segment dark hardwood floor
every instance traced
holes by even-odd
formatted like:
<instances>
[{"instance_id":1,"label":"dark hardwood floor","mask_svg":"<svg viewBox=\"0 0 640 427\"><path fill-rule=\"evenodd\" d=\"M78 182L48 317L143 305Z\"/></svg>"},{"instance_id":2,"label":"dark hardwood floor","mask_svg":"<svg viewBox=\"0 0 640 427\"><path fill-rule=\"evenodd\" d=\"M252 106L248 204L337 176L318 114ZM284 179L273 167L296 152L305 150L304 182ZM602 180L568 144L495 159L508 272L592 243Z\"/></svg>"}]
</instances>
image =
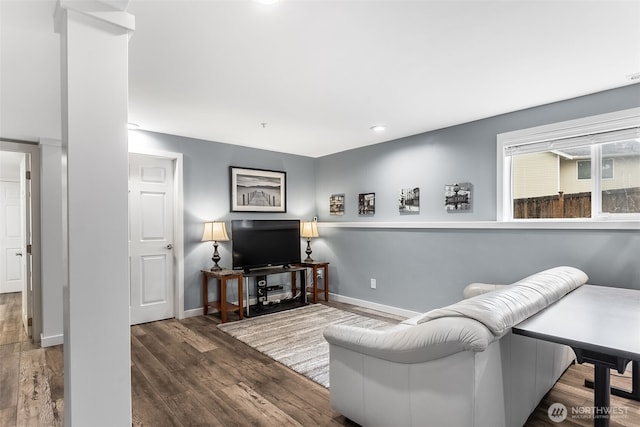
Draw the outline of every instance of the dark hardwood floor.
<instances>
[{"instance_id":1,"label":"dark hardwood floor","mask_svg":"<svg viewBox=\"0 0 640 427\"><path fill-rule=\"evenodd\" d=\"M0 294L0 426L62 426L63 408L63 369L62 346L43 349L31 344L23 329L21 319L21 293L12 293L8 294Z\"/></svg>"},{"instance_id":2,"label":"dark hardwood floor","mask_svg":"<svg viewBox=\"0 0 640 427\"><path fill-rule=\"evenodd\" d=\"M223 333L215 327L220 321L214 315L189 318L181 321L175 319L138 325L131 328L131 359L133 426L351 426L355 425L330 408L328 390ZM62 346L39 349L29 344L20 326L20 294L3 294L0 298L0 426L61 426L63 416L63 389ZM584 379L593 375L589 366L571 366L526 422L528 427L565 425L570 426L591 426L592 418L569 418L561 424L552 423L547 416L547 408L553 403L562 403L569 407L592 407L592 391L581 386ZM612 420L611 426L640 426L640 403L612 396L612 406L626 409L626 415ZM374 317L395 321L399 318L353 306L331 302L330 305ZM614 375L611 382L629 388L631 378Z\"/></svg>"}]
</instances>

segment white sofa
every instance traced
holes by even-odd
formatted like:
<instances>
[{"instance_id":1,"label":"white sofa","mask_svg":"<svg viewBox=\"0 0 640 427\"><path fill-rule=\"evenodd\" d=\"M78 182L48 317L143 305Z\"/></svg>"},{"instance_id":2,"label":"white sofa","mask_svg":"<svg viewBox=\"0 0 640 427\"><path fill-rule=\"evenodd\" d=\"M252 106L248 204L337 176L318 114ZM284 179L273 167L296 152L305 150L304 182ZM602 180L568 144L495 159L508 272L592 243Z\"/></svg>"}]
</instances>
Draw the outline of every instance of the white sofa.
<instances>
[{"instance_id":1,"label":"white sofa","mask_svg":"<svg viewBox=\"0 0 640 427\"><path fill-rule=\"evenodd\" d=\"M512 334L510 328L561 298L587 281L586 273L571 267L558 267L535 274L508 286L474 284L466 290L466 296L476 295L452 305L425 313L382 331L342 325L331 325L323 333L330 346L330 401L333 408L348 418L364 426L473 426L482 427L521 426L576 356L569 347Z\"/></svg>"}]
</instances>

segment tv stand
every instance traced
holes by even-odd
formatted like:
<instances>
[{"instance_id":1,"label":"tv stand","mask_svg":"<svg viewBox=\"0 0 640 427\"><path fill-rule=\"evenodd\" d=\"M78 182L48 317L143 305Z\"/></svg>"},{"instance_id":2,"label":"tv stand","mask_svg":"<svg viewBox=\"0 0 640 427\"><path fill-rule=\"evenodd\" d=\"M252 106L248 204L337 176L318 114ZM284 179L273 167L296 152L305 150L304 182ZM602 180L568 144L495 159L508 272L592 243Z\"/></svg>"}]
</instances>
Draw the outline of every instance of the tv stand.
<instances>
[{"instance_id":1,"label":"tv stand","mask_svg":"<svg viewBox=\"0 0 640 427\"><path fill-rule=\"evenodd\" d=\"M246 316L251 317L290 309L306 305L307 304L305 284L305 276L306 268L302 267L288 265L286 266L253 269L243 274L247 305L246 306ZM268 285L268 276L284 273L290 273L292 298L285 300L269 300L268 297L269 292L282 289L282 286L276 285ZM249 293L250 282L253 282L256 295L256 304L250 304ZM300 276L300 296L296 296L298 292L298 273Z\"/></svg>"}]
</instances>

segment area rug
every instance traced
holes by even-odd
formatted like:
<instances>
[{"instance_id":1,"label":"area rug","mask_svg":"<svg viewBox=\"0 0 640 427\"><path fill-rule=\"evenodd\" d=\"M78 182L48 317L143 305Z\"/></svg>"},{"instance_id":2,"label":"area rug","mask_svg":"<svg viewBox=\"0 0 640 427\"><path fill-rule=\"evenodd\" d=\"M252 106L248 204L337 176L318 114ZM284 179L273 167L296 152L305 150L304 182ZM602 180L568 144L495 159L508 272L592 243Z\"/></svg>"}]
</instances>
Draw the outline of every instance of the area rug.
<instances>
[{"instance_id":1,"label":"area rug","mask_svg":"<svg viewBox=\"0 0 640 427\"><path fill-rule=\"evenodd\" d=\"M299 373L328 388L329 384L329 346L323 336L323 331L329 324L342 324L359 326L371 329L385 329L393 326L393 323L367 317L320 304L314 304L303 307L229 323L219 324L218 328L230 335Z\"/></svg>"}]
</instances>

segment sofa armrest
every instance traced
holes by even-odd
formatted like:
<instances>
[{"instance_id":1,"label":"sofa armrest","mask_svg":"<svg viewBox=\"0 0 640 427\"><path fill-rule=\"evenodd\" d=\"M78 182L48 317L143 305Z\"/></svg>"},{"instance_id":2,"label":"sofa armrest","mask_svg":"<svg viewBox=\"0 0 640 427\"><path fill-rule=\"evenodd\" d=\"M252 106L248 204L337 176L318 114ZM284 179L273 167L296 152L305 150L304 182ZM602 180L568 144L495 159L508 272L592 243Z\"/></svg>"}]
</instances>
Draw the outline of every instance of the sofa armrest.
<instances>
[{"instance_id":1,"label":"sofa armrest","mask_svg":"<svg viewBox=\"0 0 640 427\"><path fill-rule=\"evenodd\" d=\"M336 324L328 326L324 331L324 336L329 344L349 349L355 352L365 354L376 358L399 363L419 363L437 359L463 351L484 351L495 338L491 332L482 324L474 320L460 317L454 318L442 318L416 325L400 324L386 330L374 330L353 326Z\"/></svg>"},{"instance_id":2,"label":"sofa armrest","mask_svg":"<svg viewBox=\"0 0 640 427\"><path fill-rule=\"evenodd\" d=\"M495 284L479 283L471 283L464 288L463 295L464 299L466 299L502 288L508 285Z\"/></svg>"}]
</instances>

